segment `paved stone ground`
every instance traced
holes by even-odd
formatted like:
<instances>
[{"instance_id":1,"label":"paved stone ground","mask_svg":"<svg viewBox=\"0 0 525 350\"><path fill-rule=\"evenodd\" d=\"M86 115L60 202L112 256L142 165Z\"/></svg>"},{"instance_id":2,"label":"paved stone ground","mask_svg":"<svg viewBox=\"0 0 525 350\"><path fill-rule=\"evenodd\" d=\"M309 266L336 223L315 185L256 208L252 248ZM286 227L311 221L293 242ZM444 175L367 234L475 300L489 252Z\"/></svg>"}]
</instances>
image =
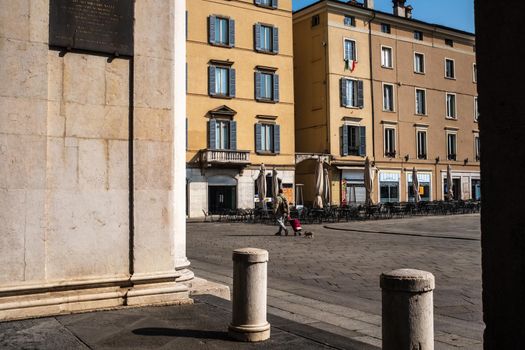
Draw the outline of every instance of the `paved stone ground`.
<instances>
[{"instance_id":1,"label":"paved stone ground","mask_svg":"<svg viewBox=\"0 0 525 350\"><path fill-rule=\"evenodd\" d=\"M116 349L214 349L221 350L240 349L302 349L306 350L323 349L374 350L377 349L307 325L289 321L277 316L270 315L268 319L272 326L270 340L255 344L241 343L229 339L226 329L231 317L231 305L228 301L210 296L198 296L194 305L133 308L69 315L0 323L0 349L12 350L25 349L53 350Z\"/></svg>"},{"instance_id":2,"label":"paved stone ground","mask_svg":"<svg viewBox=\"0 0 525 350\"><path fill-rule=\"evenodd\" d=\"M188 256L197 275L214 281L231 284L231 251L236 248L251 246L268 250L270 255L268 270L269 286L269 312L305 324L353 339L380 346L381 298L379 279L381 272L404 267L420 269L432 272L436 276L435 305L435 332L437 349L461 348L470 349L481 349L483 327L481 309L481 253L479 215L463 215L461 216L427 217L314 225L303 228L314 232L314 238L272 236L276 229L271 226L249 224L207 223L189 223L187 236Z\"/></svg>"}]
</instances>

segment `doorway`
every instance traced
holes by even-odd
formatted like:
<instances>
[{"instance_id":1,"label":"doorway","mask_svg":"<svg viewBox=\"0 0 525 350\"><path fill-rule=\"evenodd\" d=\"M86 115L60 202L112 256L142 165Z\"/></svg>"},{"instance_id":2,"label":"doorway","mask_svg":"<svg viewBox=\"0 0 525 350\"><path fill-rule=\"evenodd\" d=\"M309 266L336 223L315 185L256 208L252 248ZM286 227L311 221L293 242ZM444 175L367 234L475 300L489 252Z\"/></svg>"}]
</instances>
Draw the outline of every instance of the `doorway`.
<instances>
[{"instance_id":1,"label":"doorway","mask_svg":"<svg viewBox=\"0 0 525 350\"><path fill-rule=\"evenodd\" d=\"M236 186L208 186L209 198L209 211L214 214L216 214L226 211L224 210L235 209L236 207Z\"/></svg>"}]
</instances>

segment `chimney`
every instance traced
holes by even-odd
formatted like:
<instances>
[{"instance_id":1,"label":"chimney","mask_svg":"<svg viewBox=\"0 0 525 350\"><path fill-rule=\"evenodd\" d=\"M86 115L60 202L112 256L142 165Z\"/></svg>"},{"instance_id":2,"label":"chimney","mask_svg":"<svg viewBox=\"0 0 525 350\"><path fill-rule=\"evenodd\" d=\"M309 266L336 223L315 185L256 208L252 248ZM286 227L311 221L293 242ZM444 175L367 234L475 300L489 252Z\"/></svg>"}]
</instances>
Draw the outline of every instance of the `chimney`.
<instances>
[{"instance_id":1,"label":"chimney","mask_svg":"<svg viewBox=\"0 0 525 350\"><path fill-rule=\"evenodd\" d=\"M364 0L364 7L370 9L374 9L374 0Z\"/></svg>"},{"instance_id":2,"label":"chimney","mask_svg":"<svg viewBox=\"0 0 525 350\"><path fill-rule=\"evenodd\" d=\"M406 17L406 18L411 19L412 17L412 13L413 7L410 5L409 5L405 7Z\"/></svg>"},{"instance_id":3,"label":"chimney","mask_svg":"<svg viewBox=\"0 0 525 350\"><path fill-rule=\"evenodd\" d=\"M393 0L393 3L394 15L401 17L406 17L405 6L405 4L406 0Z\"/></svg>"}]
</instances>

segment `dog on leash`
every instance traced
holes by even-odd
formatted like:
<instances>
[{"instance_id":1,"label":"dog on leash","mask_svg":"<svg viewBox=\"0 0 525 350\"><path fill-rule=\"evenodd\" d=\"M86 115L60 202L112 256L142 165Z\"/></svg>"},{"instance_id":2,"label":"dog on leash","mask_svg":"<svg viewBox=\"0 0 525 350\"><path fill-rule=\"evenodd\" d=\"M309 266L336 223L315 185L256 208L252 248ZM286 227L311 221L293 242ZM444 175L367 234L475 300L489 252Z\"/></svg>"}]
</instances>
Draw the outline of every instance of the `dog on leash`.
<instances>
[{"instance_id":1,"label":"dog on leash","mask_svg":"<svg viewBox=\"0 0 525 350\"><path fill-rule=\"evenodd\" d=\"M309 238L310 239L314 237L313 232L309 231L307 231L304 233L304 237L307 238Z\"/></svg>"}]
</instances>

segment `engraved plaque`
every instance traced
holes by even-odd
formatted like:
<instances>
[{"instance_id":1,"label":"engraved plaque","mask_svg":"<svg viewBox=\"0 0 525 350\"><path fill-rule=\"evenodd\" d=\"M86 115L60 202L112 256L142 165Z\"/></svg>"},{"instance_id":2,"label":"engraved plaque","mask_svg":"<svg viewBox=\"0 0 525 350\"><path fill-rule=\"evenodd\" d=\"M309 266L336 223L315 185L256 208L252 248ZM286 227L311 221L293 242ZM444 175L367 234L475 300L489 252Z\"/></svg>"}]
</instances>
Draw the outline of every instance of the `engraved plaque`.
<instances>
[{"instance_id":1,"label":"engraved plaque","mask_svg":"<svg viewBox=\"0 0 525 350\"><path fill-rule=\"evenodd\" d=\"M133 30L134 0L50 0L49 45L71 49L75 49L127 56L133 56Z\"/></svg>"}]
</instances>

